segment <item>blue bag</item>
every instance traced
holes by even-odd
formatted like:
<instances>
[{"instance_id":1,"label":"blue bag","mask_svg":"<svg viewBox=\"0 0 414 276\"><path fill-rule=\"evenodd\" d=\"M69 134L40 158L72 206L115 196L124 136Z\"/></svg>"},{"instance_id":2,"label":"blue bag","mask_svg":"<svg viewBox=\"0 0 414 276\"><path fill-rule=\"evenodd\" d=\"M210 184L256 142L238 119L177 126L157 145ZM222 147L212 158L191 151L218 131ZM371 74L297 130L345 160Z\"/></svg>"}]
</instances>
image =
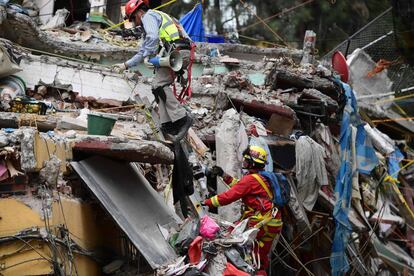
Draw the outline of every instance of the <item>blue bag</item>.
<instances>
[{"instance_id":1,"label":"blue bag","mask_svg":"<svg viewBox=\"0 0 414 276\"><path fill-rule=\"evenodd\" d=\"M278 207L283 207L290 202L290 185L286 178L283 174L264 171L260 171L259 174L267 179L270 184L272 190L273 196L272 202Z\"/></svg>"}]
</instances>

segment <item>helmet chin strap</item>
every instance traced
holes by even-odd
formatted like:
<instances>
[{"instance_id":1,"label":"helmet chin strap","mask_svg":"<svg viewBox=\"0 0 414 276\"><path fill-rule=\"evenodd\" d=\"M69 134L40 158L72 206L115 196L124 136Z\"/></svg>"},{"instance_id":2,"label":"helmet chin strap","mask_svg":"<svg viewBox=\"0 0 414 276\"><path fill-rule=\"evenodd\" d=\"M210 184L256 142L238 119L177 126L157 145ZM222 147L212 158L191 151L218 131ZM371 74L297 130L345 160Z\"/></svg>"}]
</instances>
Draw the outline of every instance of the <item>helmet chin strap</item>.
<instances>
[{"instance_id":1,"label":"helmet chin strap","mask_svg":"<svg viewBox=\"0 0 414 276\"><path fill-rule=\"evenodd\" d=\"M253 160L248 158L244 158L242 166L243 169L249 170L253 168L254 168L254 164Z\"/></svg>"}]
</instances>

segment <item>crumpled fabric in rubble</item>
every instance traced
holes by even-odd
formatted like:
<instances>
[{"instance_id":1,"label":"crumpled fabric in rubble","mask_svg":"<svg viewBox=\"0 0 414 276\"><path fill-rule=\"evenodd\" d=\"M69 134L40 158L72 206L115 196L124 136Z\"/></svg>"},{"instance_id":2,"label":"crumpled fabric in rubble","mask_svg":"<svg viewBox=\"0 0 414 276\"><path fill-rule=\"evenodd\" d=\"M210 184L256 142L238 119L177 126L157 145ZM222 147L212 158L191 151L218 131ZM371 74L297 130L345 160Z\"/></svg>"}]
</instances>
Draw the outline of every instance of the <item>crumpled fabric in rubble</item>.
<instances>
[{"instance_id":1,"label":"crumpled fabric in rubble","mask_svg":"<svg viewBox=\"0 0 414 276\"><path fill-rule=\"evenodd\" d=\"M211 239L215 238L216 234L220 229L220 228L216 222L213 219L206 215L207 216L203 216L200 221L201 224L200 229L200 234L204 237L210 239Z\"/></svg>"},{"instance_id":2,"label":"crumpled fabric in rubble","mask_svg":"<svg viewBox=\"0 0 414 276\"><path fill-rule=\"evenodd\" d=\"M251 275L238 269L229 262L228 261L226 268L226 269L223 274L223 276L246 276Z\"/></svg>"},{"instance_id":3,"label":"crumpled fabric in rubble","mask_svg":"<svg viewBox=\"0 0 414 276\"><path fill-rule=\"evenodd\" d=\"M328 178L325 166L324 153L324 148L308 136L300 136L296 143L296 172L298 196L299 200L303 202L303 206L308 210L312 210L317 199L319 190L322 185L328 185Z\"/></svg>"},{"instance_id":4,"label":"crumpled fabric in rubble","mask_svg":"<svg viewBox=\"0 0 414 276\"><path fill-rule=\"evenodd\" d=\"M335 144L330 131L329 127L321 123L317 125L317 127L315 130L315 138L318 143L324 147L325 151L326 168L330 175L332 180L331 184L335 182L335 178L338 172L340 166L341 160L340 162L339 152Z\"/></svg>"}]
</instances>

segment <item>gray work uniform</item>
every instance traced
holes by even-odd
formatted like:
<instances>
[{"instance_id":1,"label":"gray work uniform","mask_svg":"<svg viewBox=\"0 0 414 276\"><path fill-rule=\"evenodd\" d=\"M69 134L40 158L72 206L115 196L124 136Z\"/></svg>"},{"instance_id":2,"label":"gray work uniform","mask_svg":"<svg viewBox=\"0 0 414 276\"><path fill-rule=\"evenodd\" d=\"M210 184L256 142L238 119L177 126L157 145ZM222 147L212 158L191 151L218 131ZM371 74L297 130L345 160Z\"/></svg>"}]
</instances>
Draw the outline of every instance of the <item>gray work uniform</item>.
<instances>
[{"instance_id":1,"label":"gray work uniform","mask_svg":"<svg viewBox=\"0 0 414 276\"><path fill-rule=\"evenodd\" d=\"M185 117L186 115L186 110L175 97L171 88L170 85L174 82L175 74L170 68L159 68L155 70L155 76L152 85L152 89L155 89L159 87L163 87L166 95L166 99L164 102L161 98L158 103L160 119L160 123L174 122ZM156 55L158 52L160 43L159 38L159 31L162 21L161 15L151 10L149 10L141 17L142 25L145 31L145 35L144 40L136 55L126 62L128 68L135 66L143 61L145 57ZM185 51L180 51L184 56L184 66L189 56Z\"/></svg>"}]
</instances>

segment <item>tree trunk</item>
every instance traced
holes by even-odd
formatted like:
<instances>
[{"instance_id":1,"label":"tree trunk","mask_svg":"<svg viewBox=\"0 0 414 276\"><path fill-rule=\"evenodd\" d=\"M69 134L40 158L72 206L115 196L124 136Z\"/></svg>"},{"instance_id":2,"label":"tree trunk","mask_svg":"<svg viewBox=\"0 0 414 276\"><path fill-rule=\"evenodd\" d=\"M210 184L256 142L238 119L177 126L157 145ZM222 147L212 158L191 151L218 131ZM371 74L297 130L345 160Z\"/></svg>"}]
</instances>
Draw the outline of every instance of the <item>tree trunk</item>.
<instances>
[{"instance_id":1,"label":"tree trunk","mask_svg":"<svg viewBox=\"0 0 414 276\"><path fill-rule=\"evenodd\" d=\"M223 34L222 14L221 12L220 5L220 0L214 0L215 20L215 27L217 34Z\"/></svg>"}]
</instances>

